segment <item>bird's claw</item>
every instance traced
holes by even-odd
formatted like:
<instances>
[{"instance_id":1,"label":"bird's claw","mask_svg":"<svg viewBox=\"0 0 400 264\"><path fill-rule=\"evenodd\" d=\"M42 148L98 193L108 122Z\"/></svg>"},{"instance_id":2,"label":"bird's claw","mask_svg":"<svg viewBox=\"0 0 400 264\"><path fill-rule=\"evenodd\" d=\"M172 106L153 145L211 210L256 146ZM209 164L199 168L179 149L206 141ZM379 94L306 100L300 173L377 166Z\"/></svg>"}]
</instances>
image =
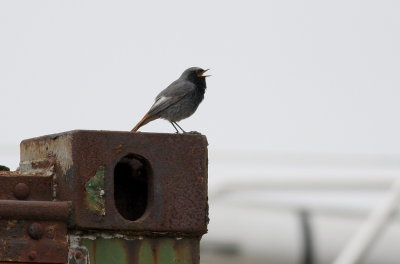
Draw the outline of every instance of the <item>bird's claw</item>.
<instances>
[{"instance_id":1,"label":"bird's claw","mask_svg":"<svg viewBox=\"0 0 400 264\"><path fill-rule=\"evenodd\" d=\"M199 132L195 131L191 131L189 132L184 132L184 134L200 135L203 135Z\"/></svg>"}]
</instances>

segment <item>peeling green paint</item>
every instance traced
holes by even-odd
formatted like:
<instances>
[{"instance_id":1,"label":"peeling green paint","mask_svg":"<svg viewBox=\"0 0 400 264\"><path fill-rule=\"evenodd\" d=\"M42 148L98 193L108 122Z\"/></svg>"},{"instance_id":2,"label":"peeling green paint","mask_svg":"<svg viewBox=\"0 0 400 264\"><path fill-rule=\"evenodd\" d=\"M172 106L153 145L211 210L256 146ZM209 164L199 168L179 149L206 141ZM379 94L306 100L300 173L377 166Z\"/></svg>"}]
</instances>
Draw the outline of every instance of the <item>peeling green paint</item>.
<instances>
[{"instance_id":1,"label":"peeling green paint","mask_svg":"<svg viewBox=\"0 0 400 264\"><path fill-rule=\"evenodd\" d=\"M159 244L157 253L157 259L162 260L170 260L170 263L178 263L174 260L176 260L175 255L173 249L173 245L172 241L168 240L166 240ZM163 261L162 263L164 263Z\"/></svg>"},{"instance_id":2,"label":"peeling green paint","mask_svg":"<svg viewBox=\"0 0 400 264\"><path fill-rule=\"evenodd\" d=\"M89 251L89 255L90 263L97 264L130 264L127 260L127 252L123 247L121 239L99 239L95 240L85 239L82 240L82 244L87 247Z\"/></svg>"},{"instance_id":3,"label":"peeling green paint","mask_svg":"<svg viewBox=\"0 0 400 264\"><path fill-rule=\"evenodd\" d=\"M105 209L104 186L105 166L99 166L97 169L96 173L90 180L86 182L85 186L86 194L86 203L88 207L89 210L96 213L100 215L104 215L106 214Z\"/></svg>"},{"instance_id":4,"label":"peeling green paint","mask_svg":"<svg viewBox=\"0 0 400 264\"><path fill-rule=\"evenodd\" d=\"M131 239L127 240L118 238L103 238L97 237L96 239L86 238L82 239L80 244L88 249L90 264L174 264L198 264L198 240L193 240L189 238L185 238L181 240L177 240L176 238L145 238Z\"/></svg>"},{"instance_id":5,"label":"peeling green paint","mask_svg":"<svg viewBox=\"0 0 400 264\"><path fill-rule=\"evenodd\" d=\"M180 245L179 250L175 252L175 245L174 240L169 239L171 240L166 240L159 244L159 247L157 253L157 259L164 261L168 261L166 262L162 262L160 263L181 264L191 264L190 259L191 261L191 258L189 248L184 245L185 244Z\"/></svg>"},{"instance_id":6,"label":"peeling green paint","mask_svg":"<svg viewBox=\"0 0 400 264\"><path fill-rule=\"evenodd\" d=\"M141 243L141 244L138 250L138 257L141 261L144 264L153 264L153 260L154 260L152 247L149 241L145 240Z\"/></svg>"}]
</instances>

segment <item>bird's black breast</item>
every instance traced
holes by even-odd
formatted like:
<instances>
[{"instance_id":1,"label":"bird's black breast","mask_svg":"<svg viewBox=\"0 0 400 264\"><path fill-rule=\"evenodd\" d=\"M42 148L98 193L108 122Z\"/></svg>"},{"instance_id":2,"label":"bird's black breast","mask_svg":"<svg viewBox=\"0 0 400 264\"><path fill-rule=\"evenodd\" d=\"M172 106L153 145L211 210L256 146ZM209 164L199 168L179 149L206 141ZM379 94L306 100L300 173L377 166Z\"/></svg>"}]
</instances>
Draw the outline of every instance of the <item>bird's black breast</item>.
<instances>
[{"instance_id":1,"label":"bird's black breast","mask_svg":"<svg viewBox=\"0 0 400 264\"><path fill-rule=\"evenodd\" d=\"M204 93L206 88L206 82L205 78L198 78L194 81L193 82L198 90L202 91L204 95Z\"/></svg>"}]
</instances>

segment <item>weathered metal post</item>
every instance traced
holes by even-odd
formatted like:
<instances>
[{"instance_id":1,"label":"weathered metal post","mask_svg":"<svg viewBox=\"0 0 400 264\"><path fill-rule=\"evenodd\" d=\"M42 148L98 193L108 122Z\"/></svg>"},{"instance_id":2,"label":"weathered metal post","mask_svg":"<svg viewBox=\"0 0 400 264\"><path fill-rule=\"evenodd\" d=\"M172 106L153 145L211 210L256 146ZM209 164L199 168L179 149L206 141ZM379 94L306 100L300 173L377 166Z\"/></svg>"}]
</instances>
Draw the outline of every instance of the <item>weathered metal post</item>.
<instances>
[{"instance_id":1,"label":"weathered metal post","mask_svg":"<svg viewBox=\"0 0 400 264\"><path fill-rule=\"evenodd\" d=\"M107 131L73 131L25 140L21 144L21 157L20 170L16 172L0 171L0 263L9 263L130 264L199 264L199 244L201 236L207 231L208 216L207 193L207 141L205 136L196 135L113 132Z\"/></svg>"}]
</instances>

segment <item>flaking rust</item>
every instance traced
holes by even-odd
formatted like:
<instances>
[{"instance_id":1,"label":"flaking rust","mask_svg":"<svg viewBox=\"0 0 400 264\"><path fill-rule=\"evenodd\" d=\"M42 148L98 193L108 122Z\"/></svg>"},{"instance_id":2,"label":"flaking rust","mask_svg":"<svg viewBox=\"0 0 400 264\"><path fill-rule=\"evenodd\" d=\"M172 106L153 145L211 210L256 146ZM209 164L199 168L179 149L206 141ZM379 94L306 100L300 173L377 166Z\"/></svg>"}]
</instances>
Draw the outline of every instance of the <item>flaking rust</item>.
<instances>
[{"instance_id":1,"label":"flaking rust","mask_svg":"<svg viewBox=\"0 0 400 264\"><path fill-rule=\"evenodd\" d=\"M66 223L55 221L43 221L37 222L22 220L0 220L0 263L6 262L19 263L67 263L68 244L67 241L67 228Z\"/></svg>"},{"instance_id":2,"label":"flaking rust","mask_svg":"<svg viewBox=\"0 0 400 264\"><path fill-rule=\"evenodd\" d=\"M103 216L106 214L105 205L104 177L105 175L105 166L99 166L94 176L90 180L86 182L85 186L86 196L86 201L88 209L93 212L99 215Z\"/></svg>"},{"instance_id":3,"label":"flaking rust","mask_svg":"<svg viewBox=\"0 0 400 264\"><path fill-rule=\"evenodd\" d=\"M93 229L108 230L115 229L139 232L166 232L170 234L186 233L200 235L207 232L207 141L206 136L183 134L132 133L126 132L78 130L26 140L21 143L21 161L25 162L38 161L51 157L55 157L53 185L57 190L53 193L53 200L71 201L73 205L73 212L69 226L78 229ZM131 164L125 169L121 171L115 169L124 162L127 157L140 162L145 168L145 177L140 177L142 170L136 171L136 164ZM139 213L129 211L133 204L144 207ZM129 179L121 185L115 185L116 179Z\"/></svg>"},{"instance_id":4,"label":"flaking rust","mask_svg":"<svg viewBox=\"0 0 400 264\"><path fill-rule=\"evenodd\" d=\"M68 254L68 264L88 264L89 262L89 257L87 248L83 247L70 247Z\"/></svg>"}]
</instances>

